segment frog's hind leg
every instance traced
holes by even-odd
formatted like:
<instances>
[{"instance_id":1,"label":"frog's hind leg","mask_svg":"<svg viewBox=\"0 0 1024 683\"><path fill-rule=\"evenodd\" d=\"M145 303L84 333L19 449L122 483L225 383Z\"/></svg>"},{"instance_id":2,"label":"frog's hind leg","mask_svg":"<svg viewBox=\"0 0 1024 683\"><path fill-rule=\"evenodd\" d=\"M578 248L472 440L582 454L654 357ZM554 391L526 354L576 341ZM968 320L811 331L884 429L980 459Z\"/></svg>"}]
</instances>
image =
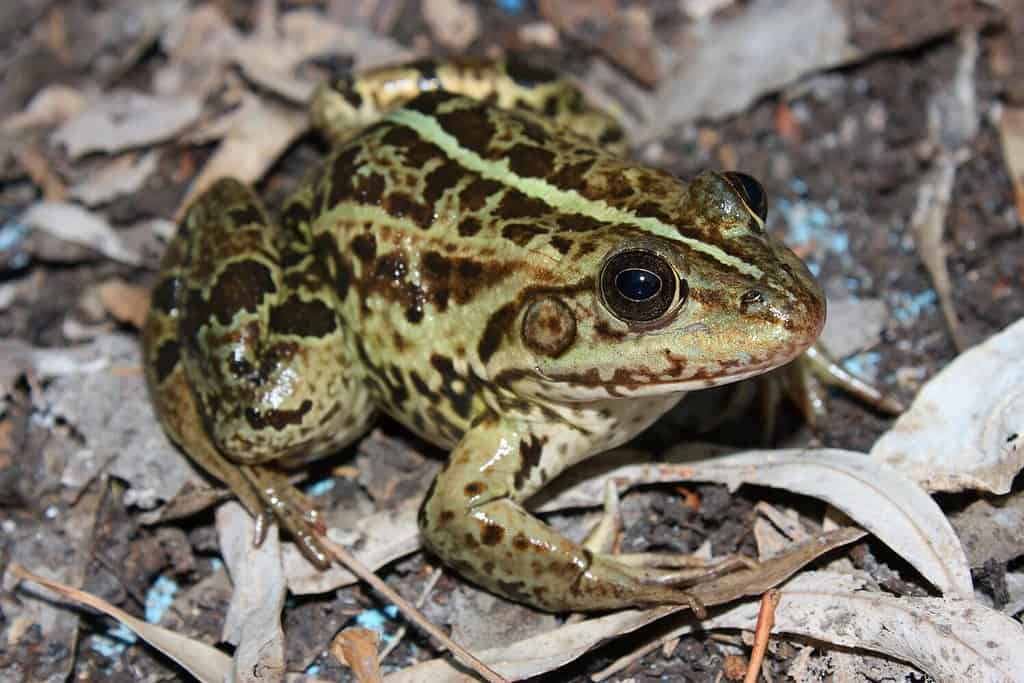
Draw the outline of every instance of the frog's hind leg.
<instances>
[{"instance_id":1,"label":"frog's hind leg","mask_svg":"<svg viewBox=\"0 0 1024 683\"><path fill-rule=\"evenodd\" d=\"M684 604L702 613L701 603L663 572L628 565L617 560L614 555L595 552L568 539L526 511L520 503L573 461L571 442L560 441L566 434L538 434L526 423L511 423L492 416L477 420L452 453L444 470L438 475L427 494L420 512L419 526L428 547L464 575L500 595L552 611L591 611L659 604Z\"/></svg>"},{"instance_id":2,"label":"frog's hind leg","mask_svg":"<svg viewBox=\"0 0 1024 683\"><path fill-rule=\"evenodd\" d=\"M541 125L570 131L612 153L621 154L627 150L624 130L615 117L587 100L582 91L568 79L551 70L531 65L517 58L499 60L464 57L460 58L429 58L398 65L375 68L339 78L320 87L314 97L311 109L314 125L333 143L345 142L362 129L421 94L439 90L491 103L503 109L520 111Z\"/></svg>"},{"instance_id":3,"label":"frog's hind leg","mask_svg":"<svg viewBox=\"0 0 1024 683\"><path fill-rule=\"evenodd\" d=\"M363 432L372 416L367 388L348 362L345 327L337 314L337 295L307 240L308 226L294 221L282 228L273 225L251 191L236 180L221 180L201 195L189 210L179 233L168 248L144 334L148 380L163 424L174 440L198 463L231 488L251 512L270 511L288 529L315 563L322 566L328 561L315 539L323 530L310 505L270 463L297 460L338 449Z\"/></svg>"}]
</instances>

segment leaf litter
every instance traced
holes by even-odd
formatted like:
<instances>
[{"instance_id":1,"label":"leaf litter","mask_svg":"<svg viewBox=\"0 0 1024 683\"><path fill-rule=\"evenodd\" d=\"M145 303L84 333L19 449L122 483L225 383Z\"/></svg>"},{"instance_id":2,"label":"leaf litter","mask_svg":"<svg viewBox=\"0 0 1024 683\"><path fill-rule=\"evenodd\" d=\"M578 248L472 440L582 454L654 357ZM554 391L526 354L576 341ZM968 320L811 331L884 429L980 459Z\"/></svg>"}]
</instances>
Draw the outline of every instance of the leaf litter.
<instances>
[{"instance_id":1,"label":"leaf litter","mask_svg":"<svg viewBox=\"0 0 1024 683\"><path fill-rule=\"evenodd\" d=\"M713 480L761 499L770 486L829 504L816 512L758 504L757 542L773 549L759 564L695 586L710 606L725 602L700 629L752 629L758 593L782 585L774 632L893 656L940 680L975 673L982 680L1014 680L1020 624L983 605L987 595L972 588L968 568L1017 559L1022 548L1007 540L1017 519L1004 498L981 499L951 519L924 491L985 489L1005 495L1019 469L1020 417L1012 374L1017 325L963 356L922 389L914 406L870 453L808 448L750 452L692 460L699 447L677 448L645 466L627 454L610 454L574 473L536 505L558 524L573 523L564 510L595 506L605 495L642 484ZM138 70L130 89L79 81L72 87L41 83L38 96L3 113L3 130L49 135L21 171L50 198L19 213L23 224L100 255L116 267L97 278L102 307L90 312L136 327L145 310L144 292L154 260L147 241L168 232L166 219L202 184L224 173L259 182L306 130L305 115L297 105L323 75L315 62L354 55L358 67L397 59L411 51L385 32L399 26L392 10L365 10L366 24L337 25L312 8L279 12L274 2L260 3L251 31L239 27L226 5L169 3L147 20L134 45L156 45L165 62L147 67L141 53L116 68ZM670 28L640 2L612 22L644 49L624 53L595 25L546 2L541 17L524 17L567 38L550 46L595 46L604 58L590 59L585 85L624 112L635 140L648 140L674 126L745 110L757 99L835 64L854 64L882 50L904 49L950 33L966 18L942 2L911 30L862 34L864 16L826 3L817 9L828 20L811 23L792 2L763 17L763 2L740 7L719 3L687 3L674 40L665 41ZM110 504L104 486L135 513L121 517L146 537L137 524L183 519L200 536L205 511L224 499L164 438L148 405L134 338L75 322L85 312L81 301L63 312L63 330L78 329L85 346L43 349L18 333L1 344L5 401L0 423L9 433L19 414L30 415L54 435L50 453L63 503L49 506L58 524ZM520 609L446 576L424 608L507 677L533 676L550 671L610 640L668 615L668 610L631 611L559 626L550 614L535 622ZM218 508L219 547L237 584L228 620L238 669L277 679L290 667L279 625L285 590L312 597L356 582L340 567L317 574L288 541L252 548L250 521L232 502ZM357 558L417 593L423 578L414 516L419 497L438 461L387 458L371 438L354 471L370 499L345 509L324 489L331 538L354 550ZM946 598L885 595L869 571L845 559L833 559L834 570L791 575L826 549L852 541L860 532L830 531L838 509L881 541ZM971 170L962 148L978 153L987 128L954 137L965 85L985 76L954 69L936 89L939 115L931 137L960 167L939 188L945 206L932 226L957 219L957 189ZM223 680L237 665L217 650L137 620L130 622L202 680ZM70 648L57 664L69 673L77 631L46 628L66 612L32 597L23 586L16 593L27 609L5 628L8 643L24 642L33 623L42 624L42 637ZM25 517L4 517L20 562L31 569L65 566L56 578L75 585L85 573L88 553L50 558L24 540L36 529ZM855 341L838 332L845 353L866 354L888 343L884 304L849 294L846 329L872 319ZM406 667L385 659L386 680L465 680L466 673L442 659ZM431 13L413 44L473 45L480 29L468 18L456 33ZM143 186L176 182L176 192L158 213L124 216L125 201ZM1000 130L1007 165L1020 192L1013 109L1006 109ZM480 14L481 21L511 21L468 2L424 3L424 12ZM817 37L817 51L771 50L786 28ZM944 312L956 303L942 279L957 281L956 256L945 246L950 271L934 278ZM79 263L83 252L51 246L26 251L31 258ZM797 103L784 140L808 139L814 130ZM358 634L364 680L377 680L371 655L380 646ZM999 15L981 6L965 19L972 26L999 25ZM397 652L405 664L425 656L424 640ZM644 630L642 651L677 639ZM304 678L337 669L322 655ZM187 147L200 139L218 145L210 157ZM101 170L82 181L70 168L86 163ZM21 286L7 306L16 308L33 293ZM502 620L534 625L516 632L501 629ZM93 525L76 523L82 540L95 536ZM604 532L616 544L621 517ZM57 548L59 536L51 531L39 542ZM718 620L734 610L748 610L731 622ZM840 622L822 619L838 610L847 616ZM50 34L50 44L63 52L59 33ZM718 149L719 159L736 159L735 152ZM840 291L835 281L825 280L830 296ZM860 661L836 651L849 668ZM149 74L153 91L137 88ZM15 591L9 568L4 589ZM412 440L407 455L423 449ZM945 661L942 648L959 653Z\"/></svg>"}]
</instances>

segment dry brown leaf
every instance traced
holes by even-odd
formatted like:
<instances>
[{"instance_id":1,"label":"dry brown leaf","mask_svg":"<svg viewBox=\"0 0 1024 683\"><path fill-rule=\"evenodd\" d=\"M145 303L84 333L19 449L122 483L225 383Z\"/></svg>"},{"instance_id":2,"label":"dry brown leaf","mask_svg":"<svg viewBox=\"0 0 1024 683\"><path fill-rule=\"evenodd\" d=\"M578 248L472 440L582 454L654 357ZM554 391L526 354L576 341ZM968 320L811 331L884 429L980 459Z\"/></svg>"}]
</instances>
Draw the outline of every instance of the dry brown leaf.
<instances>
[{"instance_id":1,"label":"dry brown leaf","mask_svg":"<svg viewBox=\"0 0 1024 683\"><path fill-rule=\"evenodd\" d=\"M1004 161L1013 185L1018 220L1024 223L1024 108L1007 106L1002 109L999 121L999 129Z\"/></svg>"},{"instance_id":2,"label":"dry brown leaf","mask_svg":"<svg viewBox=\"0 0 1024 683\"><path fill-rule=\"evenodd\" d=\"M477 8L471 4L457 0L424 0L421 9L424 19L430 27L432 33L442 45L454 50L464 50L478 37L480 29L480 21Z\"/></svg>"},{"instance_id":3,"label":"dry brown leaf","mask_svg":"<svg viewBox=\"0 0 1024 683\"><path fill-rule=\"evenodd\" d=\"M900 470L930 491L956 492L968 489L980 489L999 494L1009 493L1014 479L1024 466L1024 363L1024 320L1020 320L960 356L924 385L908 411L872 446L871 457Z\"/></svg>"},{"instance_id":4,"label":"dry brown leaf","mask_svg":"<svg viewBox=\"0 0 1024 683\"><path fill-rule=\"evenodd\" d=\"M197 120L201 112L201 101L188 95L154 96L132 91L114 91L106 94L74 118L61 125L52 135L52 142L66 147L68 153L73 159L92 152L110 153L152 145L172 138Z\"/></svg>"},{"instance_id":5,"label":"dry brown leaf","mask_svg":"<svg viewBox=\"0 0 1024 683\"><path fill-rule=\"evenodd\" d=\"M231 501L218 508L216 518L220 549L234 586L231 601L222 631L222 639L237 646L234 655L235 680L239 683L268 683L283 681L285 670L284 636L280 618L286 595L286 590L280 555L280 544L276 527L271 527L259 547L252 542L255 532L255 522L238 502Z\"/></svg>"},{"instance_id":6,"label":"dry brown leaf","mask_svg":"<svg viewBox=\"0 0 1024 683\"><path fill-rule=\"evenodd\" d=\"M605 0L587 3L567 3L554 0L538 0L538 9L542 17L568 36L600 51L610 60L642 84L651 87L658 84L659 74L650 15L644 7L636 7L620 11L616 3Z\"/></svg>"},{"instance_id":7,"label":"dry brown leaf","mask_svg":"<svg viewBox=\"0 0 1024 683\"><path fill-rule=\"evenodd\" d=\"M479 658L510 680L521 680L554 670L576 659L590 650L611 639L623 636L664 617L685 611L685 607L672 606L643 610L628 610L570 625L500 648L494 648L478 653ZM722 604L747 596L758 595L786 580L802 567L830 550L863 537L864 532L854 529L843 529L818 535L803 544L791 547L787 553L764 563L755 569L739 571L693 587L692 592L707 606ZM389 683L450 683L468 681L462 670L456 668L446 659L435 659L389 675L384 679Z\"/></svg>"},{"instance_id":8,"label":"dry brown leaf","mask_svg":"<svg viewBox=\"0 0 1024 683\"><path fill-rule=\"evenodd\" d=\"M118 234L102 216L75 204L60 202L40 202L30 206L22 216L21 220L28 225L62 240L80 245L96 251L114 260L131 265L140 265L141 257L126 247Z\"/></svg>"},{"instance_id":9,"label":"dry brown leaf","mask_svg":"<svg viewBox=\"0 0 1024 683\"><path fill-rule=\"evenodd\" d=\"M14 152L14 156L19 164L31 178L34 184L42 189L44 200L50 202L62 202L67 195L67 189L63 182L53 169L46 157L30 146L17 148Z\"/></svg>"},{"instance_id":10,"label":"dry brown leaf","mask_svg":"<svg viewBox=\"0 0 1024 683\"><path fill-rule=\"evenodd\" d=\"M970 573L962 547L944 514L932 498L909 477L894 468L883 466L865 454L835 449L784 449L772 451L746 451L726 456L709 457L722 450L708 445L692 444L671 449L664 463L616 464L619 454L595 458L570 473L559 492L559 480L538 495L549 496L539 509L544 510L591 505L600 498L606 479L615 481L620 490L642 483L693 481L715 481L735 489L744 483L769 486L819 498L839 509L895 550L943 592L967 598L973 595ZM574 484L575 479L596 471L601 473Z\"/></svg>"},{"instance_id":11,"label":"dry brown leaf","mask_svg":"<svg viewBox=\"0 0 1024 683\"><path fill-rule=\"evenodd\" d=\"M118 278L106 281L99 285L98 290L99 299L104 307L116 320L130 324L137 329L141 329L148 313L150 297L148 288L129 284Z\"/></svg>"},{"instance_id":12,"label":"dry brown leaf","mask_svg":"<svg viewBox=\"0 0 1024 683\"><path fill-rule=\"evenodd\" d=\"M14 575L34 582L56 592L66 598L93 608L116 619L127 626L139 636L179 664L202 683L222 683L233 676L231 659L220 650L136 618L103 600L88 593L35 574L18 565L11 565L10 572Z\"/></svg>"},{"instance_id":13,"label":"dry brown leaf","mask_svg":"<svg viewBox=\"0 0 1024 683\"><path fill-rule=\"evenodd\" d=\"M88 206L93 207L110 201L120 196L138 192L157 169L159 157L157 153L151 152L140 157L134 154L125 155L105 164L97 173L91 173L81 182L75 184L68 191L70 196Z\"/></svg>"},{"instance_id":14,"label":"dry brown leaf","mask_svg":"<svg viewBox=\"0 0 1024 683\"><path fill-rule=\"evenodd\" d=\"M378 633L374 630L360 627L351 627L343 630L334 637L331 646L331 653L340 663L350 668L359 683L378 683L382 680L378 654L380 638Z\"/></svg>"},{"instance_id":15,"label":"dry brown leaf","mask_svg":"<svg viewBox=\"0 0 1024 683\"><path fill-rule=\"evenodd\" d=\"M227 135L190 187L177 212L179 219L191 201L221 177L233 177L247 183L252 183L261 178L283 151L300 135L309 128L308 116L301 112L262 100L256 96L246 94L243 106Z\"/></svg>"},{"instance_id":16,"label":"dry brown leaf","mask_svg":"<svg viewBox=\"0 0 1024 683\"><path fill-rule=\"evenodd\" d=\"M68 86L56 84L46 86L33 97L23 111L12 115L3 121L2 128L7 131L17 131L36 126L49 126L59 124L76 116L86 107L86 98L77 90Z\"/></svg>"}]
</instances>

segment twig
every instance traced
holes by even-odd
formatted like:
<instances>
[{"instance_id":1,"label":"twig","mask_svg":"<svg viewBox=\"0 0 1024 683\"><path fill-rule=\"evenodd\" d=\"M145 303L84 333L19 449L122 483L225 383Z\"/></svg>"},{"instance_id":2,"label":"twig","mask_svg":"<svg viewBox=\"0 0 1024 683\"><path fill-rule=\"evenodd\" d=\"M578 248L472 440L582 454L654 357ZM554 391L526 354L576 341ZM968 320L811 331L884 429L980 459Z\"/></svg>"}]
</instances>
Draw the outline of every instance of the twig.
<instances>
[{"instance_id":1,"label":"twig","mask_svg":"<svg viewBox=\"0 0 1024 683\"><path fill-rule=\"evenodd\" d=\"M768 591L763 595L755 632L755 638L747 673L744 679L744 683L756 683L767 647L771 630L774 624L775 612L781 597L779 591L773 589Z\"/></svg>"},{"instance_id":2,"label":"twig","mask_svg":"<svg viewBox=\"0 0 1024 683\"><path fill-rule=\"evenodd\" d=\"M334 555L335 559L348 569L352 573L368 584L397 606L400 611L410 620L449 649L455 658L464 665L474 670L491 683L508 683L506 679L491 669L468 651L455 642L440 629L428 621L422 613L390 587L374 573L342 546L325 537L322 541L324 546Z\"/></svg>"},{"instance_id":3,"label":"twig","mask_svg":"<svg viewBox=\"0 0 1024 683\"><path fill-rule=\"evenodd\" d=\"M427 598L433 590L443 573L440 568L436 568L431 573L427 580L426 584L415 603L416 609L421 609L425 603ZM380 653L378 659L381 662L398 646L408 630L407 625L403 624L398 630L390 641Z\"/></svg>"}]
</instances>

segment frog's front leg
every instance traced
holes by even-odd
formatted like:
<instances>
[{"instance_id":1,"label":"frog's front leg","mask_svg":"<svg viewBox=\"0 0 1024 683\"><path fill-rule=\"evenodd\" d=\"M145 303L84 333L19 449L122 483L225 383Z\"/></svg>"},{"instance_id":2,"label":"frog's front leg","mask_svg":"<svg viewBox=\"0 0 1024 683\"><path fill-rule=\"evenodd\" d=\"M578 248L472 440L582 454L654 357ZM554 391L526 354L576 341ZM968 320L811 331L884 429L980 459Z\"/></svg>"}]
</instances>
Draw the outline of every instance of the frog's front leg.
<instances>
[{"instance_id":1,"label":"frog's front leg","mask_svg":"<svg viewBox=\"0 0 1024 683\"><path fill-rule=\"evenodd\" d=\"M596 553L566 538L525 510L520 503L548 479L572 463L573 444L534 430L529 423L487 416L477 420L452 452L446 465L432 484L420 511L419 526L428 547L459 572L497 594L551 611L591 611L659 604L687 604L699 611L701 606L689 593L665 582L665 574L621 563L612 555Z\"/></svg>"},{"instance_id":2,"label":"frog's front leg","mask_svg":"<svg viewBox=\"0 0 1024 683\"><path fill-rule=\"evenodd\" d=\"M272 225L254 194L237 180L219 181L195 201L166 253L143 336L148 381L160 419L169 435L204 469L227 484L253 514L272 513L293 536L309 559L322 568L330 563L318 540L321 530L312 507L272 463L307 458L339 448L363 432L372 416L367 387L348 361L345 328L337 313L338 305L330 277L309 244L307 224ZM290 203L304 201L301 192ZM294 210L285 215L304 215Z\"/></svg>"}]
</instances>

